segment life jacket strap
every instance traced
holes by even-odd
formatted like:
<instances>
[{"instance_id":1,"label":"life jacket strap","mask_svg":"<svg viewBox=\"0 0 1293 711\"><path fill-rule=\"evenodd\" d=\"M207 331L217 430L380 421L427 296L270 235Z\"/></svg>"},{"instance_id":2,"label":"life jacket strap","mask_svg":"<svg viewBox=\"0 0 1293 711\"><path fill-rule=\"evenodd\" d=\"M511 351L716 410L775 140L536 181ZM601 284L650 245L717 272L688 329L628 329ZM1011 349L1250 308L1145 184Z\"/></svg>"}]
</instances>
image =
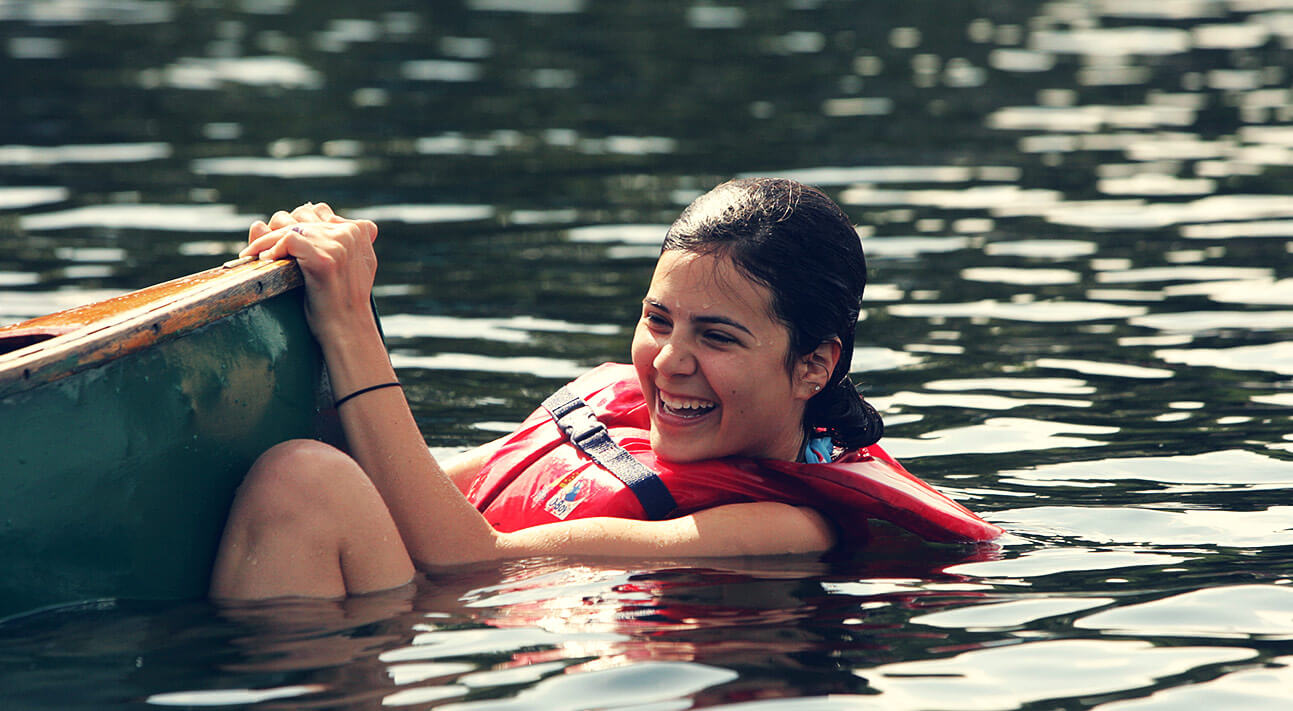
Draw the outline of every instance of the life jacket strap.
<instances>
[{"instance_id":1,"label":"life jacket strap","mask_svg":"<svg viewBox=\"0 0 1293 711\"><path fill-rule=\"evenodd\" d=\"M580 397L563 386L541 403L572 443L599 465L611 473L627 486L640 502L649 520L665 520L676 508L676 502L659 476L640 462L611 438L605 425L597 419L593 409Z\"/></svg>"}]
</instances>

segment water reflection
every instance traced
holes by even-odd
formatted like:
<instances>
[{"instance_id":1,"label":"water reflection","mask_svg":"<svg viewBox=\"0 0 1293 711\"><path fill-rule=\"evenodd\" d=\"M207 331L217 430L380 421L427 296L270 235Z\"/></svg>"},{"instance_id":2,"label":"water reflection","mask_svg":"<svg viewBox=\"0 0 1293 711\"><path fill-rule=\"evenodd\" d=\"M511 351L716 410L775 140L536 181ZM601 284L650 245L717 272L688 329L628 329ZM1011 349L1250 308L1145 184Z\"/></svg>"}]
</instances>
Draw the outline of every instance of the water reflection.
<instances>
[{"instance_id":1,"label":"water reflection","mask_svg":"<svg viewBox=\"0 0 1293 711\"><path fill-rule=\"evenodd\" d=\"M1033 703L1079 696L1086 697L1153 687L1159 679L1177 676L1197 669L1252 659L1252 651L1223 647L1156 647L1146 642L1121 640L1052 640L963 653L947 659L906 662L858 670L882 696L885 709L963 709L966 699L972 699L974 709L1017 709L1020 703ZM1051 679L1050 671L1066 664L1068 670L1061 680Z\"/></svg>"}]
</instances>

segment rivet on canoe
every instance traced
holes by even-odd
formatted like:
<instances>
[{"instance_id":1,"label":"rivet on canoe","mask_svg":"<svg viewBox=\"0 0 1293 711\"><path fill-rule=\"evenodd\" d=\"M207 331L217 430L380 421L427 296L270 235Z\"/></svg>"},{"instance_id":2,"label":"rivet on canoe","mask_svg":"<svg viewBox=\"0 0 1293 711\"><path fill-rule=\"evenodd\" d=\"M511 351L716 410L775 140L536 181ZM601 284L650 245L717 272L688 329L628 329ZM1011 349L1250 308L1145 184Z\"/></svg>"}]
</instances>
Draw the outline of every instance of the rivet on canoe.
<instances>
[{"instance_id":1,"label":"rivet on canoe","mask_svg":"<svg viewBox=\"0 0 1293 711\"><path fill-rule=\"evenodd\" d=\"M161 328L160 327L160 323L159 323L154 322L151 326L151 330L155 333L160 333Z\"/></svg>"},{"instance_id":2,"label":"rivet on canoe","mask_svg":"<svg viewBox=\"0 0 1293 711\"><path fill-rule=\"evenodd\" d=\"M28 368L24 368L23 373L23 378L25 379L29 379L31 375L30 369Z\"/></svg>"},{"instance_id":3,"label":"rivet on canoe","mask_svg":"<svg viewBox=\"0 0 1293 711\"><path fill-rule=\"evenodd\" d=\"M255 286L257 294L261 294L264 288L263 282L257 281Z\"/></svg>"}]
</instances>

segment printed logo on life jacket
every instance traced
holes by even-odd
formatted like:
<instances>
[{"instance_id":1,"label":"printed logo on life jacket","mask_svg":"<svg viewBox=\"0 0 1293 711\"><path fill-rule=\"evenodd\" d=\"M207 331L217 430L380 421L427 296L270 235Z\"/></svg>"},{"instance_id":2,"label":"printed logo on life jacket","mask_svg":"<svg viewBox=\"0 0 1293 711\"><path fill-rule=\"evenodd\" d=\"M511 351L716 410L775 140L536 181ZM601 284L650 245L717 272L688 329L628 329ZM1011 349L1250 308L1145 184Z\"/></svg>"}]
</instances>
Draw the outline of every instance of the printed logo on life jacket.
<instances>
[{"instance_id":1,"label":"printed logo on life jacket","mask_svg":"<svg viewBox=\"0 0 1293 711\"><path fill-rule=\"evenodd\" d=\"M585 500L587 495L590 491L591 481L580 478L577 472L573 472L562 478L550 491L554 491L544 504L544 509L559 519L565 520L581 502Z\"/></svg>"}]
</instances>

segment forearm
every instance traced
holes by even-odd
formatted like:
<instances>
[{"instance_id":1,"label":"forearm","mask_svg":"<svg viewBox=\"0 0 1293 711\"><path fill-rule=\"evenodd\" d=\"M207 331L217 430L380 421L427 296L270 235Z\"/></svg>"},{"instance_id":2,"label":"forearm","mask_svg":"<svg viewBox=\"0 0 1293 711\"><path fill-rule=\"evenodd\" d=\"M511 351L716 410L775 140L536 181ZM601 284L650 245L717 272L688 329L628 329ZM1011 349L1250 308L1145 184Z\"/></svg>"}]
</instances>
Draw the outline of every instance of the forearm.
<instances>
[{"instance_id":1,"label":"forearm","mask_svg":"<svg viewBox=\"0 0 1293 711\"><path fill-rule=\"evenodd\" d=\"M661 557L713 557L818 553L829 549L834 543L834 531L821 515L812 510L770 502L725 505L678 518L659 521L606 518L577 519L544 525L499 535L497 545L503 556L564 555Z\"/></svg>"},{"instance_id":2,"label":"forearm","mask_svg":"<svg viewBox=\"0 0 1293 711\"><path fill-rule=\"evenodd\" d=\"M426 564L447 564L497 558L495 533L430 454L400 388L386 388L369 392L345 402L338 411L351 453L376 486L397 525L413 560ZM342 336L326 335L321 340L335 395L339 397L369 386L397 380L373 318L354 319Z\"/></svg>"}]
</instances>

